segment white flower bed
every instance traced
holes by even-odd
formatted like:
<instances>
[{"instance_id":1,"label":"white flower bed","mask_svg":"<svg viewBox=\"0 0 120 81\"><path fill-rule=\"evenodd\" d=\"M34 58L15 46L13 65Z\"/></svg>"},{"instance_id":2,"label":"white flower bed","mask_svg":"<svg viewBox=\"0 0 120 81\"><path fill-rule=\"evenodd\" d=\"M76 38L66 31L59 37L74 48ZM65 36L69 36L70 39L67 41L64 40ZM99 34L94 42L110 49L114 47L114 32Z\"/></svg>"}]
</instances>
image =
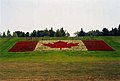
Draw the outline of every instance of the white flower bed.
<instances>
[{"instance_id":1,"label":"white flower bed","mask_svg":"<svg viewBox=\"0 0 120 81\"><path fill-rule=\"evenodd\" d=\"M47 46L42 45L44 44L53 43L59 41L61 41L71 43L79 43L79 46L73 46L70 48L62 48L62 50L81 50L86 51L87 49L83 42L80 40L42 40L40 41L39 41L35 49L36 50L61 50L58 48L51 48Z\"/></svg>"}]
</instances>

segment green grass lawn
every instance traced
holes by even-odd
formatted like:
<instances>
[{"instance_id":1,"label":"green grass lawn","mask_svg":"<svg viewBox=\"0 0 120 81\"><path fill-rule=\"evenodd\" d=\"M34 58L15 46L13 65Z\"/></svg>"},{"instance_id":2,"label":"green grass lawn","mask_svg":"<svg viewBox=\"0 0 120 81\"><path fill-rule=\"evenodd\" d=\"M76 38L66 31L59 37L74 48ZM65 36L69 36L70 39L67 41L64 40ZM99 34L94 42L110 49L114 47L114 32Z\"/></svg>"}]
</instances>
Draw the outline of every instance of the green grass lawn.
<instances>
[{"instance_id":1,"label":"green grass lawn","mask_svg":"<svg viewBox=\"0 0 120 81\"><path fill-rule=\"evenodd\" d=\"M78 40L93 39L102 40L104 41L114 49L116 51L70 51L66 50L56 51L43 51L25 52L21 52L17 53L9 52L8 51L15 43L15 42L23 40L27 40L29 38L0 38L0 80L9 80L13 81L13 79L16 80L27 81L28 79L33 80L37 79L40 80L57 80L55 81L67 80L67 79L72 81L76 80L83 81L87 80L94 81L119 81L120 79L120 36L101 37L101 36L91 38L86 36L86 37L66 38L60 37L62 38L51 38L47 37L43 38L32 38L32 40L43 40L41 39L48 40L55 40L59 39L64 40Z\"/></svg>"}]
</instances>

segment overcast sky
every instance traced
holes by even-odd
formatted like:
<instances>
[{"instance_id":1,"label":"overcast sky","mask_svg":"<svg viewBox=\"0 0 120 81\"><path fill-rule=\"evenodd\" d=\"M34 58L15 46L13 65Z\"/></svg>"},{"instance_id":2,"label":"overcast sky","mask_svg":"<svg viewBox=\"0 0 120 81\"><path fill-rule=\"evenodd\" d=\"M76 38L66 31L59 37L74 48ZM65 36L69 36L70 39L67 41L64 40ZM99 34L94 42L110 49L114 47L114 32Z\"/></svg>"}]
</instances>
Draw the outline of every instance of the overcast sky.
<instances>
[{"instance_id":1,"label":"overcast sky","mask_svg":"<svg viewBox=\"0 0 120 81\"><path fill-rule=\"evenodd\" d=\"M12 32L17 30L26 31L30 31L30 32L35 29L36 30L41 30L47 28L53 27L55 30L62 27L66 30L72 35L73 35L73 33L79 30L82 28L86 31L93 30L97 29L102 30L103 27L108 27L106 28L110 29L113 27L118 27L118 26L120 23L120 0L0 0L0 28L1 26L0 31L7 31L9 28Z\"/></svg>"}]
</instances>

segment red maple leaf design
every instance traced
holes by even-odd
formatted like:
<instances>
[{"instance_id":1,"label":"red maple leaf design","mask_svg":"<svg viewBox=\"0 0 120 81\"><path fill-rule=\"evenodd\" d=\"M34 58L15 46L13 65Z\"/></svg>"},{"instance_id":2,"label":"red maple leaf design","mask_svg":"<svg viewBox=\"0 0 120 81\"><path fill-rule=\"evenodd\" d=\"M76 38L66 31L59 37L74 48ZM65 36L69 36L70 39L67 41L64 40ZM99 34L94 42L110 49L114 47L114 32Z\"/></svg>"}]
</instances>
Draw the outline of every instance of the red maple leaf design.
<instances>
[{"instance_id":1,"label":"red maple leaf design","mask_svg":"<svg viewBox=\"0 0 120 81\"><path fill-rule=\"evenodd\" d=\"M78 46L79 43L70 43L62 41L58 41L56 42L45 44L42 45L47 46L51 48L58 48L62 49L63 48L71 48L73 46Z\"/></svg>"}]
</instances>

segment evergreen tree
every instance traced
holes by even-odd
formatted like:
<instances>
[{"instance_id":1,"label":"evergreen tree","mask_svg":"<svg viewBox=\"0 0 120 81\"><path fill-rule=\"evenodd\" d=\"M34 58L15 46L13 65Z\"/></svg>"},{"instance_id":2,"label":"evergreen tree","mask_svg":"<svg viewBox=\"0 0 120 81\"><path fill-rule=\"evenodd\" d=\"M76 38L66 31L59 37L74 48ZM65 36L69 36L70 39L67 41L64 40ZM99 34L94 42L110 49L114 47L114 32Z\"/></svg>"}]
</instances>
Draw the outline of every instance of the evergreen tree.
<instances>
[{"instance_id":1,"label":"evergreen tree","mask_svg":"<svg viewBox=\"0 0 120 81\"><path fill-rule=\"evenodd\" d=\"M114 36L118 36L118 32L117 28L114 28Z\"/></svg>"},{"instance_id":2,"label":"evergreen tree","mask_svg":"<svg viewBox=\"0 0 120 81\"><path fill-rule=\"evenodd\" d=\"M91 36L101 36L103 34L98 30L91 30L93 31L88 31L90 32L86 33L86 35Z\"/></svg>"},{"instance_id":3,"label":"evergreen tree","mask_svg":"<svg viewBox=\"0 0 120 81\"><path fill-rule=\"evenodd\" d=\"M11 37L10 31L8 29L7 34L8 35L6 36Z\"/></svg>"},{"instance_id":4,"label":"evergreen tree","mask_svg":"<svg viewBox=\"0 0 120 81\"><path fill-rule=\"evenodd\" d=\"M60 37L65 37L66 35L65 31L62 27L59 32L60 32Z\"/></svg>"},{"instance_id":5,"label":"evergreen tree","mask_svg":"<svg viewBox=\"0 0 120 81\"><path fill-rule=\"evenodd\" d=\"M55 37L60 37L60 32L58 28L57 31L55 33Z\"/></svg>"},{"instance_id":6,"label":"evergreen tree","mask_svg":"<svg viewBox=\"0 0 120 81\"><path fill-rule=\"evenodd\" d=\"M46 28L43 33L44 33L44 36L49 36L49 32L47 28Z\"/></svg>"},{"instance_id":7,"label":"evergreen tree","mask_svg":"<svg viewBox=\"0 0 120 81\"><path fill-rule=\"evenodd\" d=\"M18 37L22 37L23 32L21 31L15 31L15 33L16 33Z\"/></svg>"},{"instance_id":8,"label":"evergreen tree","mask_svg":"<svg viewBox=\"0 0 120 81\"><path fill-rule=\"evenodd\" d=\"M30 36L28 31L27 33L26 31L25 37L29 37Z\"/></svg>"},{"instance_id":9,"label":"evergreen tree","mask_svg":"<svg viewBox=\"0 0 120 81\"><path fill-rule=\"evenodd\" d=\"M103 28L102 32L103 34L103 36L109 36L109 30L107 28Z\"/></svg>"},{"instance_id":10,"label":"evergreen tree","mask_svg":"<svg viewBox=\"0 0 120 81\"><path fill-rule=\"evenodd\" d=\"M96 36L102 36L102 32L101 32L98 30L94 31L96 32Z\"/></svg>"},{"instance_id":11,"label":"evergreen tree","mask_svg":"<svg viewBox=\"0 0 120 81\"><path fill-rule=\"evenodd\" d=\"M33 30L32 34L31 32L31 37L37 37L37 33L36 30Z\"/></svg>"},{"instance_id":12,"label":"evergreen tree","mask_svg":"<svg viewBox=\"0 0 120 81\"><path fill-rule=\"evenodd\" d=\"M3 33L3 37L6 37L6 35L4 31Z\"/></svg>"},{"instance_id":13,"label":"evergreen tree","mask_svg":"<svg viewBox=\"0 0 120 81\"><path fill-rule=\"evenodd\" d=\"M49 31L49 35L50 37L54 37L55 31L54 33L52 26L51 29Z\"/></svg>"},{"instance_id":14,"label":"evergreen tree","mask_svg":"<svg viewBox=\"0 0 120 81\"><path fill-rule=\"evenodd\" d=\"M81 30L78 34L78 36L85 36L85 33L81 27Z\"/></svg>"},{"instance_id":15,"label":"evergreen tree","mask_svg":"<svg viewBox=\"0 0 120 81\"><path fill-rule=\"evenodd\" d=\"M118 30L118 34L120 37L120 25L119 23Z\"/></svg>"},{"instance_id":16,"label":"evergreen tree","mask_svg":"<svg viewBox=\"0 0 120 81\"><path fill-rule=\"evenodd\" d=\"M22 36L20 37L25 37L26 36L24 31L23 33L22 31Z\"/></svg>"},{"instance_id":17,"label":"evergreen tree","mask_svg":"<svg viewBox=\"0 0 120 81\"><path fill-rule=\"evenodd\" d=\"M43 37L44 35L44 31L42 30L38 30L37 33L37 37Z\"/></svg>"},{"instance_id":18,"label":"evergreen tree","mask_svg":"<svg viewBox=\"0 0 120 81\"><path fill-rule=\"evenodd\" d=\"M109 32L110 36L114 36L114 31L113 33L114 29L112 28L113 29Z\"/></svg>"}]
</instances>

